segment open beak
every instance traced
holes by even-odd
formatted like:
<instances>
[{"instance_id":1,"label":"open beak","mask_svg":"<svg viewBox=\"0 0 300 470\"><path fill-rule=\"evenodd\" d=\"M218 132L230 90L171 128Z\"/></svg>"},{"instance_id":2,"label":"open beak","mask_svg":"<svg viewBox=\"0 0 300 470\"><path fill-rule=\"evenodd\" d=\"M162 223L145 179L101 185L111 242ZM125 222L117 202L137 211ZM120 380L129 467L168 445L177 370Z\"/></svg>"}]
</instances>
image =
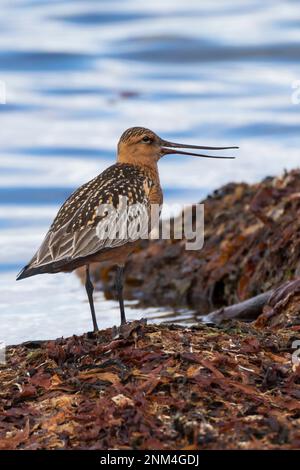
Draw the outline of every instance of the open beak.
<instances>
[{"instance_id":1,"label":"open beak","mask_svg":"<svg viewBox=\"0 0 300 470\"><path fill-rule=\"evenodd\" d=\"M232 156L218 156L201 154L187 151L178 150L178 148L190 149L207 150L215 150L236 149L240 148L236 146L228 147L218 147L204 146L190 145L182 144L161 140L161 144L162 156L169 154L178 154L195 156L207 158L231 159L236 158Z\"/></svg>"}]
</instances>

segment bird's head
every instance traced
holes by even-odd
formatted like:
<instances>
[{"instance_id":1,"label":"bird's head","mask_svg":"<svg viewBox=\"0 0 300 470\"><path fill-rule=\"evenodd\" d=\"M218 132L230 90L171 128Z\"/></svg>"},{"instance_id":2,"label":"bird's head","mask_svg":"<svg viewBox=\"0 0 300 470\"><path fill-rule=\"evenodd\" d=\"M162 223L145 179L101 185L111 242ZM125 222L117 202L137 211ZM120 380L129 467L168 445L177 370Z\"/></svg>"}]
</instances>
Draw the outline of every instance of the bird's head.
<instances>
[{"instance_id":1,"label":"bird's head","mask_svg":"<svg viewBox=\"0 0 300 470\"><path fill-rule=\"evenodd\" d=\"M230 149L235 149L239 147L222 147L200 146L176 143L164 140L152 131L146 128L140 127L133 127L126 130L121 137L118 144L118 162L123 163L132 163L142 165L151 165L156 164L159 159L166 155L171 154L189 155L206 158L216 158L231 159L236 157L226 156L227 157L222 156L206 155L179 149L217 150Z\"/></svg>"}]
</instances>

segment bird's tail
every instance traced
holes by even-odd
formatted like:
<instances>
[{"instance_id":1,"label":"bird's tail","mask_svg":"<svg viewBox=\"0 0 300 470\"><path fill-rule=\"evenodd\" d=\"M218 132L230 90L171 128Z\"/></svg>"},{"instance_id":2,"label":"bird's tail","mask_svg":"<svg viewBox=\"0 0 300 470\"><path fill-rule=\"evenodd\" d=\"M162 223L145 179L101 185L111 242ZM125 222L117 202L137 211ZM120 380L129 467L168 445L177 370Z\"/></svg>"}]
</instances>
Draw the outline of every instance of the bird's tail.
<instances>
[{"instance_id":1,"label":"bird's tail","mask_svg":"<svg viewBox=\"0 0 300 470\"><path fill-rule=\"evenodd\" d=\"M47 272L42 269L42 267L36 268L31 268L29 267L31 266L27 265L19 272L16 278L17 281L20 280L45 272Z\"/></svg>"},{"instance_id":2,"label":"bird's tail","mask_svg":"<svg viewBox=\"0 0 300 470\"><path fill-rule=\"evenodd\" d=\"M21 270L17 276L16 280L21 280L35 275L49 273L47 274L62 272L68 272L72 271L78 267L82 265L81 258L77 260L68 261L64 259L62 260L49 263L38 266L32 266L30 263Z\"/></svg>"}]
</instances>

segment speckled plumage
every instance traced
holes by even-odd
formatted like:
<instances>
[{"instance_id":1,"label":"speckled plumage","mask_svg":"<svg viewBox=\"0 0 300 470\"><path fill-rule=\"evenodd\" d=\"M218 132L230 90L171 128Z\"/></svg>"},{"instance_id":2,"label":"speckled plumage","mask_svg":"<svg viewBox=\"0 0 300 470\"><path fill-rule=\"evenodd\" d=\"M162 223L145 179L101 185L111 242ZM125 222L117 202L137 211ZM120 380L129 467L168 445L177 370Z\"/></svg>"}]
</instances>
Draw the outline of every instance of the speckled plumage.
<instances>
[{"instance_id":1,"label":"speckled plumage","mask_svg":"<svg viewBox=\"0 0 300 470\"><path fill-rule=\"evenodd\" d=\"M100 204L112 204L117 209L119 202L119 195L127 196L129 204L134 204L138 202L145 203L145 198L144 183L146 182L150 189L153 185L153 182L147 173L142 169L133 165L117 163L108 168L103 172L90 181L79 188L68 198L60 209L50 228L50 231L57 231L68 222L67 232L75 232L83 229L88 225L97 225L99 219L97 216L97 210ZM76 217L72 216L76 213Z\"/></svg>"},{"instance_id":2,"label":"speckled plumage","mask_svg":"<svg viewBox=\"0 0 300 470\"><path fill-rule=\"evenodd\" d=\"M102 173L76 190L63 204L53 222L40 248L25 269L30 276L42 272L55 272L65 268L76 266L76 260L91 256L102 251L118 247L135 240L118 239L114 240L107 238L99 239L99 224L101 232L101 223L107 223L105 214L99 215L98 211L99 205L112 204L115 209L119 207L119 196L127 196L129 206L138 203L150 208L150 193L152 188L154 189L155 183L146 169L130 164L117 163L108 168Z\"/></svg>"}]
</instances>

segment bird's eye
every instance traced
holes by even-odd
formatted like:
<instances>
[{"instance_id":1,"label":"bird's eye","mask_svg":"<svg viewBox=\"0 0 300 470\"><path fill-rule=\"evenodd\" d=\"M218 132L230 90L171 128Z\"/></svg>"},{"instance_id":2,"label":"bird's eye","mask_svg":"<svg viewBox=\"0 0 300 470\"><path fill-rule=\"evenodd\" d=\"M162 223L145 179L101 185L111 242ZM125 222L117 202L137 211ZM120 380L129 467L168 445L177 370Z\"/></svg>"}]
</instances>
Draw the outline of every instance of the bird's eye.
<instances>
[{"instance_id":1,"label":"bird's eye","mask_svg":"<svg viewBox=\"0 0 300 470\"><path fill-rule=\"evenodd\" d=\"M151 138L149 136L145 135L142 139L143 142L146 143L151 143Z\"/></svg>"}]
</instances>

